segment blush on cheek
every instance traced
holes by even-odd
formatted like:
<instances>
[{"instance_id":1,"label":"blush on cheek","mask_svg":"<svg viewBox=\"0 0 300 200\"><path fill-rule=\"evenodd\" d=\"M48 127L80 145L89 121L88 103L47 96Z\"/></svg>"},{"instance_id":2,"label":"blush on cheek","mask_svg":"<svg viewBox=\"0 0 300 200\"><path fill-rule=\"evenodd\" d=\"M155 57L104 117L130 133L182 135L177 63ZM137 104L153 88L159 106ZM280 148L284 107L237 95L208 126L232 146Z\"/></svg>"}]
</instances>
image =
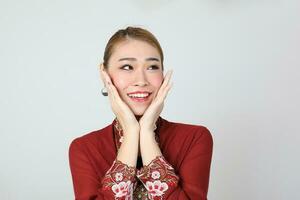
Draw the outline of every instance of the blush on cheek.
<instances>
[{"instance_id":1,"label":"blush on cheek","mask_svg":"<svg viewBox=\"0 0 300 200\"><path fill-rule=\"evenodd\" d=\"M114 85L119 92L121 92L119 91L123 89L129 84L124 80L126 79L117 76L113 76L112 78L111 76L111 79Z\"/></svg>"},{"instance_id":2,"label":"blush on cheek","mask_svg":"<svg viewBox=\"0 0 300 200\"><path fill-rule=\"evenodd\" d=\"M159 88L163 82L163 77L161 76L157 77L153 77L151 81L152 85Z\"/></svg>"}]
</instances>

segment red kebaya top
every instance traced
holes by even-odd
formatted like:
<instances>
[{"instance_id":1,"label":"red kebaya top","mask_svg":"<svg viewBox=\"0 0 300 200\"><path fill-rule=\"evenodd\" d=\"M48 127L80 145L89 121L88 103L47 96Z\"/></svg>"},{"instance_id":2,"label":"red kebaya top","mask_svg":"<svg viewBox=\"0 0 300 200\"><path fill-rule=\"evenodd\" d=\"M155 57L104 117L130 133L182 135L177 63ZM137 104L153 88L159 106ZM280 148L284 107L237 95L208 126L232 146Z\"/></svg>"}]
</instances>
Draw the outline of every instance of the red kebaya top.
<instances>
[{"instance_id":1,"label":"red kebaya top","mask_svg":"<svg viewBox=\"0 0 300 200\"><path fill-rule=\"evenodd\" d=\"M87 200L140 199L144 200L151 199L185 200L189 199L196 200L207 200L211 160L212 156L213 144L212 136L207 128L203 126L171 122L159 117L156 124L157 128L155 131L156 136L156 140L162 152L162 156L158 156L154 159L146 166L142 166L141 158L139 155L136 169L127 165L116 159L118 150L122 141L122 132L116 119L111 124L104 128L87 134L72 141L69 151L69 158L75 195L75 200Z\"/></svg>"}]
</instances>

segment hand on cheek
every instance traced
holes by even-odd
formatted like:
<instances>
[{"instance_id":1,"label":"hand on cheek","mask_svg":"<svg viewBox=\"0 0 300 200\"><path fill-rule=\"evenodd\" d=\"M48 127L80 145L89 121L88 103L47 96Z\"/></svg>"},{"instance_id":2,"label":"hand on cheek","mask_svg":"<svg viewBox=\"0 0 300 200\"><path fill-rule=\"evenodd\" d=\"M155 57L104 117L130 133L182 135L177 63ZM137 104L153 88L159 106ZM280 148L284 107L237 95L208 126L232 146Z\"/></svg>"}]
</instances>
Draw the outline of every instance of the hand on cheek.
<instances>
[{"instance_id":1,"label":"hand on cheek","mask_svg":"<svg viewBox=\"0 0 300 200\"><path fill-rule=\"evenodd\" d=\"M106 71L105 70L101 70L101 76L107 88L109 98L111 106L112 109L122 127L124 131L124 133L127 132L135 132L140 129L139 128L139 124L130 108L127 105L121 98L116 88L112 82L110 77Z\"/></svg>"},{"instance_id":2,"label":"hand on cheek","mask_svg":"<svg viewBox=\"0 0 300 200\"><path fill-rule=\"evenodd\" d=\"M156 122L163 108L164 104L164 100L165 100L168 93L172 86L172 84L170 81L173 72L174 71L170 70L166 73L164 80L157 93L153 100L147 109L144 114L139 121L139 122L141 129L141 130L154 131L155 125Z\"/></svg>"}]
</instances>

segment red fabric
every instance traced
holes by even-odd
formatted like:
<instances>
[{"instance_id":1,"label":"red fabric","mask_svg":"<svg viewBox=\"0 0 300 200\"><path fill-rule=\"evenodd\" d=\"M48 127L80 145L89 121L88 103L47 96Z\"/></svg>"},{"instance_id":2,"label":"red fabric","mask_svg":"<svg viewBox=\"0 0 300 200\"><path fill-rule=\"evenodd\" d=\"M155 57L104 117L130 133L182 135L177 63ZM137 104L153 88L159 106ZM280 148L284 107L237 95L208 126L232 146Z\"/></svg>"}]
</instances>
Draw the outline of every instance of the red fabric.
<instances>
[{"instance_id":1,"label":"red fabric","mask_svg":"<svg viewBox=\"0 0 300 200\"><path fill-rule=\"evenodd\" d=\"M148 197L149 199L158 200L165 196L168 196L178 186L178 181L179 177L175 174L174 169L165 159L163 156L159 156L154 159L154 161L153 159L149 165L145 166L140 170L137 171L137 176L138 178L145 186L148 192Z\"/></svg>"},{"instance_id":2,"label":"red fabric","mask_svg":"<svg viewBox=\"0 0 300 200\"><path fill-rule=\"evenodd\" d=\"M126 187L130 192L135 186L137 178L143 182L147 189L149 194L154 194L153 188L157 187L164 191L162 196L155 196L149 195L150 198L157 199L166 199L171 200L175 199L182 200L192 199L199 200L207 200L211 160L212 156L213 144L212 136L207 128L203 126L192 125L180 123L170 122L160 117L160 125L158 133L159 141L159 145L163 155L155 158L149 165L139 170L129 167L125 165L116 159L117 153L117 146L113 129L114 122L101 130L94 131L72 141L69 151L69 158L75 195L75 200L96 200L131 199L129 195L119 198L115 195Z\"/></svg>"},{"instance_id":3,"label":"red fabric","mask_svg":"<svg viewBox=\"0 0 300 200\"><path fill-rule=\"evenodd\" d=\"M133 193L135 182L136 184L136 177L135 179L136 172L136 168L134 167L130 167L118 160L115 160L111 167L107 172L105 176L102 180L102 190L106 190L114 195L116 199L121 200L130 199Z\"/></svg>"}]
</instances>

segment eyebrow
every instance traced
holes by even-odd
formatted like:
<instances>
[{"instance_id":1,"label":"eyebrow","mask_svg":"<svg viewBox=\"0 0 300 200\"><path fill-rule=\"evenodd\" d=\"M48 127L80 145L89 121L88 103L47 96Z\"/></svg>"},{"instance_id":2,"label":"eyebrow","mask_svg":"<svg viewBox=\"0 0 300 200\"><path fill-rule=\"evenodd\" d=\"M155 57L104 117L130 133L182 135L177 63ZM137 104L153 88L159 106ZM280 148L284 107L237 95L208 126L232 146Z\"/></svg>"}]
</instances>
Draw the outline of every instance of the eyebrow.
<instances>
[{"instance_id":1,"label":"eyebrow","mask_svg":"<svg viewBox=\"0 0 300 200\"><path fill-rule=\"evenodd\" d=\"M138 59L131 57L124 57L126 58L121 58L117 61L122 61L127 60L131 61L135 61ZM158 58L154 57L150 57L145 59L147 61L155 61L159 62L160 60Z\"/></svg>"}]
</instances>

